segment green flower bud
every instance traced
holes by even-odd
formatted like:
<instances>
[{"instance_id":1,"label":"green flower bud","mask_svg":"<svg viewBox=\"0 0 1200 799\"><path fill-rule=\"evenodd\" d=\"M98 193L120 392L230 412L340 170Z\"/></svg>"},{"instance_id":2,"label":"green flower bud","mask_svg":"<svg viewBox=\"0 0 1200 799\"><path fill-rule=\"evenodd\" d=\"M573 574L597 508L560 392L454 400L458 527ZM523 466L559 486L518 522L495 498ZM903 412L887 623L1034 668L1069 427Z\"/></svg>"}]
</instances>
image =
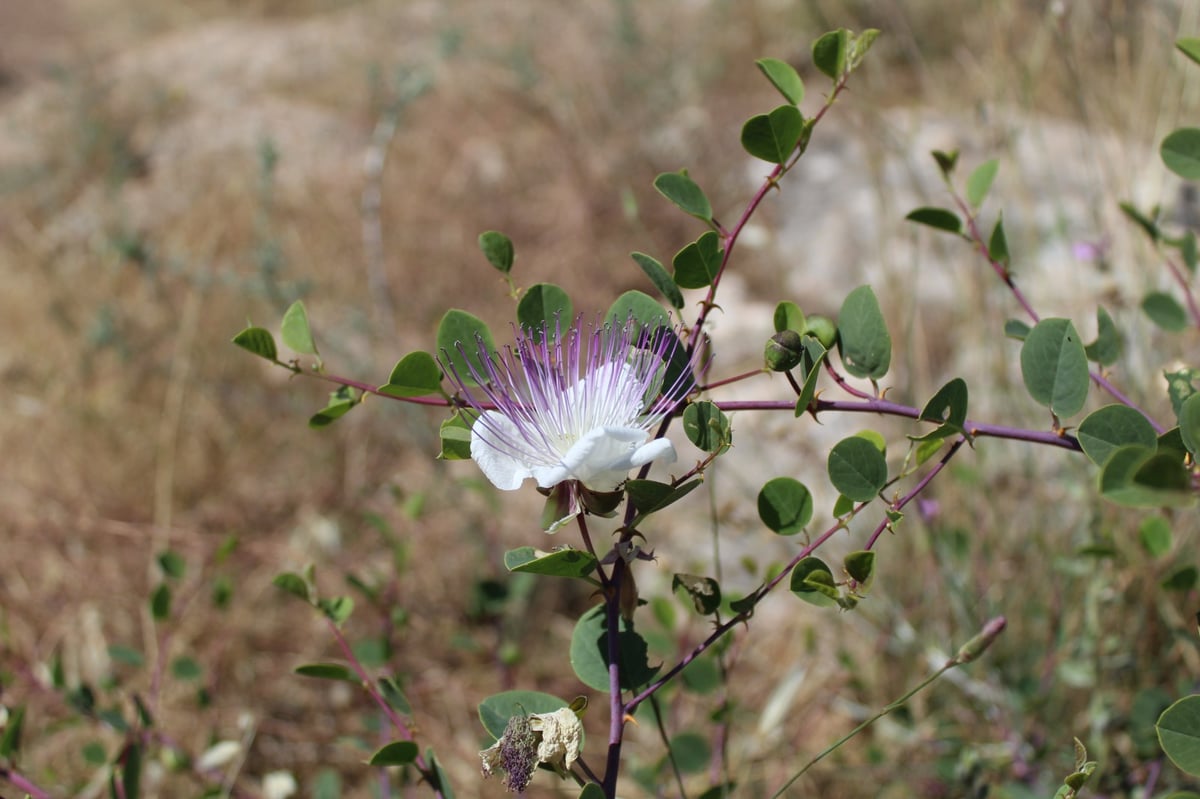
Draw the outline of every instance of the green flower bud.
<instances>
[{"instance_id":1,"label":"green flower bud","mask_svg":"<svg viewBox=\"0 0 1200 799\"><path fill-rule=\"evenodd\" d=\"M796 367L801 363L804 353L801 337L797 332L789 329L777 333L770 338L765 346L764 357L768 370L779 372L786 371Z\"/></svg>"},{"instance_id":2,"label":"green flower bud","mask_svg":"<svg viewBox=\"0 0 1200 799\"><path fill-rule=\"evenodd\" d=\"M833 321L827 317L819 315L809 315L805 321L804 334L814 336L827 351L833 346L836 340L837 328Z\"/></svg>"}]
</instances>

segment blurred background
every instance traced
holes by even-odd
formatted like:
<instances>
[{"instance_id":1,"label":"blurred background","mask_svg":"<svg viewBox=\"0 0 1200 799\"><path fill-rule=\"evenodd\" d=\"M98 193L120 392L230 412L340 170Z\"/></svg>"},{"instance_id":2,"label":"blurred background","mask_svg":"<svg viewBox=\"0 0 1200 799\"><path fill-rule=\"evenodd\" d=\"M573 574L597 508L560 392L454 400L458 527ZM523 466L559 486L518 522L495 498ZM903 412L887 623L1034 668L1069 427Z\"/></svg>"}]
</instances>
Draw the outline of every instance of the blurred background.
<instances>
[{"instance_id":1,"label":"blurred background","mask_svg":"<svg viewBox=\"0 0 1200 799\"><path fill-rule=\"evenodd\" d=\"M422 743L434 745L461 798L501 793L478 776L478 700L514 686L572 697L581 692L564 654L575 619L596 601L582 585L512 579L502 569L504 549L555 544L537 530L537 494L497 495L470 464L437 462L439 413L374 399L330 428L310 431L305 420L325 403L329 385L295 379L229 344L247 321L273 329L292 300L305 300L328 371L378 384L403 354L432 347L437 319L452 305L486 318L502 341L515 305L475 245L481 230L502 230L516 242L518 285L555 281L586 311L600 311L629 288L653 290L628 255L638 249L666 261L701 230L653 191L654 175L686 166L727 222L736 218L768 169L739 148L741 122L780 101L752 63L765 55L792 62L807 80L806 115L818 109L829 83L810 66L810 42L832 27L883 30L863 69L817 131L808 154L746 231L713 322L715 378L757 367L777 300L833 316L849 288L870 281L889 318L896 350L890 397L918 405L952 375L969 380L973 418L1044 428L1015 371L1016 345L999 334L1017 307L967 246L902 221L912 207L949 204L928 151L960 149L965 171L992 156L1002 161L987 224L1003 209L1018 279L1045 315L1071 316L1089 341L1101 301L1130 337L1113 379L1165 419L1161 368L1198 352L1196 338L1160 339L1136 309L1144 291L1168 285L1157 259L1116 205L1161 206L1172 225L1188 225L1195 210L1158 161L1157 144L1170 129L1196 121L1199 68L1188 69L1172 42L1200 31L1200 6L1183 0L1026 2L990 0L764 0L669 2L250 0L0 0L0 360L4 477L0 482L0 703L27 707L18 766L55 796L98 796L139 702L152 709L162 749L195 756L221 741L238 741L237 756L204 775L165 756L145 765L144 796L199 796L212 785L259 797L271 772L294 774L301 797L378 796L378 776L362 763L388 734L355 687L293 675L296 665L340 657L317 614L271 586L273 575L313 563L323 593L355 595L359 607L346 633L371 669L401 675ZM792 796L1049 797L1072 767L1074 736L1100 761L1094 796L1158 796L1186 783L1157 750L1152 724L1166 702L1196 687L1195 514L1154 516L1168 541L1145 532L1145 517L1098 503L1084 458L986 441L962 456L882 548L872 596L847 615L774 596L732 645L729 689L698 679L664 698L669 730L710 736L714 708L729 725L728 764L741 796L766 796L817 751L916 683L991 615L1007 614L1011 628L983 661L929 691L808 773ZM765 478L789 473L813 487L822 528L833 498L822 469L828 444L867 424L885 432L899 454L908 428L865 419L795 420L735 417L735 451L684 516L663 523L642 593L668 597L671 572L713 573L714 533L726 585L746 591L799 545L762 530L752 499ZM624 796L679 795L652 724L630 730ZM667 661L706 635L705 623L677 604L645 619L654 657ZM787 398L787 386L766 378L715 397ZM602 763L603 712L588 715L591 763ZM685 768L689 796L710 785L707 757ZM542 774L529 796L575 796L575 789ZM156 623L149 597L165 580L175 601ZM179 553L183 572L165 578L160 554ZM861 547L857 528L833 549Z\"/></svg>"}]
</instances>

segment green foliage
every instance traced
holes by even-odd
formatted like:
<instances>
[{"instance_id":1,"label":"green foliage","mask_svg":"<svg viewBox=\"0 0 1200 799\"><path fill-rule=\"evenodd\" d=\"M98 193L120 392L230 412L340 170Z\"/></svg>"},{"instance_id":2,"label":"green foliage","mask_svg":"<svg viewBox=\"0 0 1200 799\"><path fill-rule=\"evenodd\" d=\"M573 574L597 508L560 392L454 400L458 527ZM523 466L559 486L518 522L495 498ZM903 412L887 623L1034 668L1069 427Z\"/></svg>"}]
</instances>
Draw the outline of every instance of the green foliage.
<instances>
[{"instance_id":1,"label":"green foliage","mask_svg":"<svg viewBox=\"0 0 1200 799\"><path fill-rule=\"evenodd\" d=\"M1097 307L1097 324L1098 332L1096 340L1085 347L1085 352L1089 360L1094 361L1104 366L1110 366L1116 363L1120 356L1122 347L1120 334L1108 312L1102 307Z\"/></svg>"},{"instance_id":2,"label":"green foliage","mask_svg":"<svg viewBox=\"0 0 1200 799\"><path fill-rule=\"evenodd\" d=\"M419 754L419 747L415 742L405 740L393 742L385 745L374 752L367 762L372 766L400 766L409 764L414 762Z\"/></svg>"},{"instance_id":3,"label":"green foliage","mask_svg":"<svg viewBox=\"0 0 1200 799\"><path fill-rule=\"evenodd\" d=\"M585 578L594 571L598 562L595 556L585 551L565 548L550 552L541 552L530 545L507 551L504 556L504 565L509 571L577 578Z\"/></svg>"},{"instance_id":4,"label":"green foliage","mask_svg":"<svg viewBox=\"0 0 1200 799\"><path fill-rule=\"evenodd\" d=\"M1187 328L1188 324L1187 312L1182 306L1172 295L1162 292L1149 292L1143 299L1141 306L1143 311L1152 322L1162 329L1172 332L1178 332Z\"/></svg>"},{"instance_id":5,"label":"green foliage","mask_svg":"<svg viewBox=\"0 0 1200 799\"><path fill-rule=\"evenodd\" d=\"M771 58L762 58L755 62L759 69L788 102L794 105L798 105L804 100L804 86L801 78L794 68L785 62Z\"/></svg>"},{"instance_id":6,"label":"green foliage","mask_svg":"<svg viewBox=\"0 0 1200 799\"><path fill-rule=\"evenodd\" d=\"M950 210L937 207L923 207L914 210L907 214L906 220L931 227L935 229L956 234L962 234L963 224L959 215Z\"/></svg>"},{"instance_id":7,"label":"green foliage","mask_svg":"<svg viewBox=\"0 0 1200 799\"><path fill-rule=\"evenodd\" d=\"M310 418L308 423L311 428L321 428L329 425L346 414L361 402L362 395L357 395L354 390L346 386L340 386L331 393L328 404Z\"/></svg>"},{"instance_id":8,"label":"green foliage","mask_svg":"<svg viewBox=\"0 0 1200 799\"><path fill-rule=\"evenodd\" d=\"M567 702L553 695L542 692L522 690L510 690L489 696L478 704L478 714L483 727L494 740L499 739L503 734L510 718L515 715L548 714L569 706Z\"/></svg>"},{"instance_id":9,"label":"green foliage","mask_svg":"<svg viewBox=\"0 0 1200 799\"><path fill-rule=\"evenodd\" d=\"M687 495L700 485L700 480L695 479L678 486L649 480L631 479L626 482L624 490L640 517L659 511L673 504Z\"/></svg>"},{"instance_id":10,"label":"green foliage","mask_svg":"<svg viewBox=\"0 0 1200 799\"><path fill-rule=\"evenodd\" d=\"M673 258L674 282L681 288L690 289L707 288L719 273L724 252L720 246L718 233L711 231L706 231L695 241L682 248Z\"/></svg>"},{"instance_id":11,"label":"green foliage","mask_svg":"<svg viewBox=\"0 0 1200 799\"><path fill-rule=\"evenodd\" d=\"M678 172L662 173L654 181L655 188L667 199L685 212L711 225L713 214L711 204L701 188L691 179L685 169Z\"/></svg>"},{"instance_id":12,"label":"green foliage","mask_svg":"<svg viewBox=\"0 0 1200 799\"><path fill-rule=\"evenodd\" d=\"M892 342L881 310L873 290L868 286L859 286L844 299L838 318L838 339L839 353L847 372L856 377L878 380L886 374L890 365Z\"/></svg>"},{"instance_id":13,"label":"green foliage","mask_svg":"<svg viewBox=\"0 0 1200 799\"><path fill-rule=\"evenodd\" d=\"M656 259L644 253L634 252L630 255L672 307L678 310L684 308L684 299L679 287L663 265Z\"/></svg>"},{"instance_id":14,"label":"green foliage","mask_svg":"<svg viewBox=\"0 0 1200 799\"><path fill-rule=\"evenodd\" d=\"M1160 154L1165 166L1181 178L1192 181L1200 179L1200 128L1182 128L1174 131L1164 138L1161 145Z\"/></svg>"},{"instance_id":15,"label":"green foliage","mask_svg":"<svg viewBox=\"0 0 1200 799\"><path fill-rule=\"evenodd\" d=\"M845 27L824 34L815 41L812 47L812 56L814 65L827 76L835 80L841 77L846 68L847 52L850 37L850 33Z\"/></svg>"},{"instance_id":16,"label":"green foliage","mask_svg":"<svg viewBox=\"0 0 1200 799\"><path fill-rule=\"evenodd\" d=\"M732 444L732 434L730 420L713 402L702 401L688 405L683 414L683 428L689 440L703 451L713 453L727 449Z\"/></svg>"},{"instance_id":17,"label":"green foliage","mask_svg":"<svg viewBox=\"0 0 1200 799\"><path fill-rule=\"evenodd\" d=\"M481 349L489 353L495 353L496 347L490 331L484 322L468 312L456 309L446 311L439 324L436 336L437 349L447 361L447 365L457 373L464 383L477 384L476 375L483 376L487 374L486 368L480 359Z\"/></svg>"},{"instance_id":18,"label":"green foliage","mask_svg":"<svg viewBox=\"0 0 1200 799\"><path fill-rule=\"evenodd\" d=\"M259 327L248 327L237 334L232 340L234 344L258 356L273 362L277 361L277 347L273 335L266 329Z\"/></svg>"},{"instance_id":19,"label":"green foliage","mask_svg":"<svg viewBox=\"0 0 1200 799\"><path fill-rule=\"evenodd\" d=\"M1177 767L1193 776L1200 776L1200 695L1190 695L1177 701L1165 710L1159 718L1156 727L1158 738L1164 752Z\"/></svg>"},{"instance_id":20,"label":"green foliage","mask_svg":"<svg viewBox=\"0 0 1200 799\"><path fill-rule=\"evenodd\" d=\"M978 208L982 203L990 189L998 172L999 162L994 158L978 166L969 176L966 185L966 195L968 204L974 208Z\"/></svg>"},{"instance_id":21,"label":"green foliage","mask_svg":"<svg viewBox=\"0 0 1200 799\"><path fill-rule=\"evenodd\" d=\"M1084 452L1093 463L1103 466L1111 454L1119 447L1131 444L1153 449L1157 444L1157 435L1149 421L1139 412L1125 405L1113 404L1099 409L1088 416L1079 425L1077 437Z\"/></svg>"},{"instance_id":22,"label":"green foliage","mask_svg":"<svg viewBox=\"0 0 1200 799\"><path fill-rule=\"evenodd\" d=\"M806 321L803 311L795 303L788 301L782 301L777 304L773 314L773 321L775 332L781 332L791 330L798 333L804 333Z\"/></svg>"},{"instance_id":23,"label":"green foliage","mask_svg":"<svg viewBox=\"0 0 1200 799\"><path fill-rule=\"evenodd\" d=\"M690 574L678 573L673 576L672 585L672 591L678 595L682 592L688 596L696 612L702 615L710 615L716 612L720 607L722 594L718 582L713 578Z\"/></svg>"},{"instance_id":24,"label":"green foliage","mask_svg":"<svg viewBox=\"0 0 1200 799\"><path fill-rule=\"evenodd\" d=\"M805 127L803 116L794 105L781 105L767 114L756 115L745 122L741 132L741 142L744 149L752 156L771 163L782 164L787 162L799 143Z\"/></svg>"},{"instance_id":25,"label":"green foliage","mask_svg":"<svg viewBox=\"0 0 1200 799\"><path fill-rule=\"evenodd\" d=\"M1022 374L1026 388L1034 400L1047 407L1058 417L1065 418L1078 413L1086 401L1089 383L1087 356L1079 336L1069 319L1050 318L1041 320L1025 338L1020 357Z\"/></svg>"},{"instance_id":26,"label":"green foliage","mask_svg":"<svg viewBox=\"0 0 1200 799\"><path fill-rule=\"evenodd\" d=\"M317 356L318 352L311 330L306 309L302 301L297 300L286 310L281 323L281 337L285 345L298 353Z\"/></svg>"},{"instance_id":27,"label":"green foliage","mask_svg":"<svg viewBox=\"0 0 1200 799\"><path fill-rule=\"evenodd\" d=\"M441 448L438 458L445 460L461 460L470 458L471 423L462 412L442 422L439 429Z\"/></svg>"},{"instance_id":28,"label":"green foliage","mask_svg":"<svg viewBox=\"0 0 1200 799\"><path fill-rule=\"evenodd\" d=\"M408 354L397 363L390 374L387 383L379 389L382 394L402 398L425 396L441 392L442 372L433 356L427 352L417 351Z\"/></svg>"},{"instance_id":29,"label":"green foliage","mask_svg":"<svg viewBox=\"0 0 1200 799\"><path fill-rule=\"evenodd\" d=\"M478 246L485 257L493 267L506 276L510 273L515 259L513 242L507 236L498 231L490 230L480 234L478 238Z\"/></svg>"},{"instance_id":30,"label":"green foliage","mask_svg":"<svg viewBox=\"0 0 1200 799\"><path fill-rule=\"evenodd\" d=\"M677 734L670 739L669 748L675 760L676 765L683 774L702 772L708 763L712 753L707 738L699 733L690 731L686 731Z\"/></svg>"},{"instance_id":31,"label":"green foliage","mask_svg":"<svg viewBox=\"0 0 1200 799\"><path fill-rule=\"evenodd\" d=\"M861 436L851 436L840 441L829 453L827 467L832 484L843 496L858 502L868 501L874 498L887 482L888 473L886 459L875 444Z\"/></svg>"},{"instance_id":32,"label":"green foliage","mask_svg":"<svg viewBox=\"0 0 1200 799\"><path fill-rule=\"evenodd\" d=\"M329 663L315 663L298 666L293 670L299 675L319 679L357 683L358 678L351 669L341 664Z\"/></svg>"},{"instance_id":33,"label":"green foliage","mask_svg":"<svg viewBox=\"0 0 1200 799\"><path fill-rule=\"evenodd\" d=\"M649 327L669 326L670 318L666 310L650 296L640 291L632 290L624 293L611 305L606 315L606 323L616 325L623 325L631 319L638 324Z\"/></svg>"},{"instance_id":34,"label":"green foliage","mask_svg":"<svg viewBox=\"0 0 1200 799\"><path fill-rule=\"evenodd\" d=\"M813 498L806 486L793 478L785 476L775 478L767 482L759 492L757 501L759 517L768 528L779 535L792 535L801 531L811 520L814 510Z\"/></svg>"},{"instance_id":35,"label":"green foliage","mask_svg":"<svg viewBox=\"0 0 1200 799\"><path fill-rule=\"evenodd\" d=\"M534 341L540 341L543 329L553 334L558 324L566 325L570 323L574 314L572 302L566 292L556 285L545 283L538 283L528 289L521 298L517 310L517 317L521 326L530 333Z\"/></svg>"},{"instance_id":36,"label":"green foliage","mask_svg":"<svg viewBox=\"0 0 1200 799\"><path fill-rule=\"evenodd\" d=\"M1194 458L1200 459L1200 394L1191 394L1181 405L1178 415L1180 436L1184 445Z\"/></svg>"},{"instance_id":37,"label":"green foliage","mask_svg":"<svg viewBox=\"0 0 1200 799\"><path fill-rule=\"evenodd\" d=\"M924 441L936 438L943 438L953 435L965 435L964 425L966 421L968 401L968 387L962 378L954 378L935 393L922 409L919 418L924 421L939 422L939 427L921 437L914 437L914 440Z\"/></svg>"},{"instance_id":38,"label":"green foliage","mask_svg":"<svg viewBox=\"0 0 1200 799\"><path fill-rule=\"evenodd\" d=\"M832 572L820 558L810 556L803 559L793 568L790 580L790 590L799 598L818 607L831 607L837 605L838 592L834 582Z\"/></svg>"},{"instance_id":39,"label":"green foliage","mask_svg":"<svg viewBox=\"0 0 1200 799\"><path fill-rule=\"evenodd\" d=\"M609 677L608 630L605 605L601 604L586 612L576 624L572 636L569 653L571 665L580 681L594 690L607 693L609 689ZM648 645L642 636L630 628L627 622L621 619L617 639L617 649L620 659L621 689L635 690L651 681L659 670L658 666L650 666L648 658Z\"/></svg>"},{"instance_id":40,"label":"green foliage","mask_svg":"<svg viewBox=\"0 0 1200 799\"><path fill-rule=\"evenodd\" d=\"M1182 53L1194 62L1200 64L1200 38L1187 37L1176 40L1176 48Z\"/></svg>"}]
</instances>

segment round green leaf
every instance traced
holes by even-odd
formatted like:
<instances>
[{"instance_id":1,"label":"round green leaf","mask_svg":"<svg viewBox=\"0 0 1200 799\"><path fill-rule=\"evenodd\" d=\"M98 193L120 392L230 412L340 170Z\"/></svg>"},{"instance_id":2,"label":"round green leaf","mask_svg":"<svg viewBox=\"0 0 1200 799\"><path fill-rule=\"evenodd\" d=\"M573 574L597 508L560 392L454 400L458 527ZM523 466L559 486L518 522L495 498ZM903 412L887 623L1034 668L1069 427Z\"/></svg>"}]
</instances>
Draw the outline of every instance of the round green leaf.
<instances>
[{"instance_id":1,"label":"round green leaf","mask_svg":"<svg viewBox=\"0 0 1200 799\"><path fill-rule=\"evenodd\" d=\"M1200 393L1194 393L1181 403L1178 416L1180 435L1185 446L1194 457L1200 458Z\"/></svg>"},{"instance_id":2,"label":"round green leaf","mask_svg":"<svg viewBox=\"0 0 1200 799\"><path fill-rule=\"evenodd\" d=\"M781 535L791 535L799 532L806 526L813 516L814 504L812 496L806 486L793 478L784 476L772 479L765 484L759 492L757 501L759 516L768 528Z\"/></svg>"},{"instance_id":3,"label":"round green leaf","mask_svg":"<svg viewBox=\"0 0 1200 799\"><path fill-rule=\"evenodd\" d=\"M260 357L273 361L277 360L277 348L272 334L266 329L259 327L249 327L238 333L232 340L234 344Z\"/></svg>"},{"instance_id":4,"label":"round green leaf","mask_svg":"<svg viewBox=\"0 0 1200 799\"><path fill-rule=\"evenodd\" d=\"M1186 507L1195 504L1195 497L1190 488L1190 474L1178 457L1169 453L1158 453L1153 449L1137 445L1127 445L1118 448L1109 455L1100 473L1099 484L1101 494L1110 500L1129 507Z\"/></svg>"},{"instance_id":5,"label":"round green leaf","mask_svg":"<svg viewBox=\"0 0 1200 799\"><path fill-rule=\"evenodd\" d=\"M584 614L574 628L570 648L570 662L578 678L586 685L598 691L607 692L609 688L606 607L601 603ZM648 647L644 638L633 630L628 629L626 622L621 620L617 644L620 660L621 688L626 689L635 689L649 683L658 672L660 667L651 667L648 662Z\"/></svg>"},{"instance_id":6,"label":"round green leaf","mask_svg":"<svg viewBox=\"0 0 1200 799\"><path fill-rule=\"evenodd\" d=\"M706 401L689 404L683 415L683 428L690 441L705 452L715 452L728 447L731 443L731 427L728 417L713 403Z\"/></svg>"},{"instance_id":7,"label":"round green leaf","mask_svg":"<svg viewBox=\"0 0 1200 799\"><path fill-rule=\"evenodd\" d=\"M849 30L842 28L824 34L814 42L812 49L813 62L818 69L830 78L837 80L845 69Z\"/></svg>"},{"instance_id":8,"label":"round green leaf","mask_svg":"<svg viewBox=\"0 0 1200 799\"><path fill-rule=\"evenodd\" d=\"M804 86L802 80L795 69L785 62L771 58L764 58L756 61L756 65L781 94L793 105L799 105L804 97Z\"/></svg>"},{"instance_id":9,"label":"round green leaf","mask_svg":"<svg viewBox=\"0 0 1200 799\"><path fill-rule=\"evenodd\" d=\"M712 209L709 201L701 189L689 176L685 169L678 172L662 173L654 180L654 186L661 194L678 207L685 212L707 222L712 222Z\"/></svg>"},{"instance_id":10,"label":"round green leaf","mask_svg":"<svg viewBox=\"0 0 1200 799\"><path fill-rule=\"evenodd\" d=\"M752 156L771 163L782 164L788 160L798 144L804 128L804 121L801 112L793 105L783 105L764 115L757 115L746 121L741 132L741 142L745 150Z\"/></svg>"},{"instance_id":11,"label":"round green leaf","mask_svg":"<svg viewBox=\"0 0 1200 799\"><path fill-rule=\"evenodd\" d=\"M804 333L806 320L803 312L794 302L784 301L778 303L774 311L773 318L774 329L777 333L786 330L792 330L799 333Z\"/></svg>"},{"instance_id":12,"label":"round green leaf","mask_svg":"<svg viewBox=\"0 0 1200 799\"><path fill-rule=\"evenodd\" d=\"M433 356L427 352L417 351L407 355L398 362L389 376L387 384L380 388L380 393L400 397L416 397L437 393L441 387L442 372Z\"/></svg>"},{"instance_id":13,"label":"round green leaf","mask_svg":"<svg viewBox=\"0 0 1200 799\"><path fill-rule=\"evenodd\" d=\"M812 556L802 559L793 569L790 580L790 590L801 599L819 607L835 606L838 593L829 567L820 559Z\"/></svg>"},{"instance_id":14,"label":"round green leaf","mask_svg":"<svg viewBox=\"0 0 1200 799\"><path fill-rule=\"evenodd\" d=\"M679 287L689 289L704 288L710 285L719 273L724 251L720 247L718 234L713 231L706 231L694 242L690 243L677 252L673 259L674 281Z\"/></svg>"},{"instance_id":15,"label":"round green leaf","mask_svg":"<svg viewBox=\"0 0 1200 799\"><path fill-rule=\"evenodd\" d=\"M1098 332L1096 340L1084 348L1089 359L1105 366L1110 366L1115 363L1120 356L1122 347L1121 337L1111 317L1103 307L1097 307L1097 324Z\"/></svg>"},{"instance_id":16,"label":"round green leaf","mask_svg":"<svg viewBox=\"0 0 1200 799\"><path fill-rule=\"evenodd\" d=\"M870 286L863 285L853 290L844 300L838 318L838 340L839 352L847 372L856 377L876 380L885 376L890 364L892 341L877 300Z\"/></svg>"},{"instance_id":17,"label":"round green leaf","mask_svg":"<svg viewBox=\"0 0 1200 799\"><path fill-rule=\"evenodd\" d=\"M514 248L510 239L505 235L497 231L486 231L478 236L478 245L485 257L494 268L506 275L510 272L514 262Z\"/></svg>"},{"instance_id":18,"label":"round green leaf","mask_svg":"<svg viewBox=\"0 0 1200 799\"><path fill-rule=\"evenodd\" d=\"M966 194L968 203L973 207L978 207L982 202L990 189L998 171L999 162L995 158L983 163L973 171L968 178L966 186Z\"/></svg>"},{"instance_id":19,"label":"round green leaf","mask_svg":"<svg viewBox=\"0 0 1200 799\"><path fill-rule=\"evenodd\" d=\"M1175 765L1182 770L1194 776L1200 776L1200 695L1192 695L1180 699L1165 710L1159 718L1156 727L1160 744L1163 750Z\"/></svg>"},{"instance_id":20,"label":"round green leaf","mask_svg":"<svg viewBox=\"0 0 1200 799\"><path fill-rule=\"evenodd\" d=\"M876 552L868 550L860 550L848 554L844 560L844 567L848 575L859 584L860 589L868 588L874 576L876 558Z\"/></svg>"},{"instance_id":21,"label":"round green leaf","mask_svg":"<svg viewBox=\"0 0 1200 799\"><path fill-rule=\"evenodd\" d=\"M444 315L439 324L436 336L437 348L448 361L448 365L465 384L477 384L473 372L486 379L487 372L480 358L489 356L496 351L496 346L488 328L482 320L463 310L451 309Z\"/></svg>"},{"instance_id":22,"label":"round green leaf","mask_svg":"<svg viewBox=\"0 0 1200 799\"><path fill-rule=\"evenodd\" d=\"M1188 327L1188 317L1186 311L1173 295L1162 292L1151 292L1144 297L1141 306L1145 314L1159 327L1165 330L1173 332L1181 331Z\"/></svg>"},{"instance_id":23,"label":"round green leaf","mask_svg":"<svg viewBox=\"0 0 1200 799\"><path fill-rule=\"evenodd\" d=\"M490 695L478 705L478 714L484 729L495 739L499 739L503 734L510 718L517 714L551 713L569 706L568 702L548 693L524 690L512 690Z\"/></svg>"},{"instance_id":24,"label":"round green leaf","mask_svg":"<svg viewBox=\"0 0 1200 799\"><path fill-rule=\"evenodd\" d=\"M684 731L670 738L669 746L676 766L682 773L697 773L704 770L707 766L711 755L711 751L707 738L696 732Z\"/></svg>"},{"instance_id":25,"label":"round green leaf","mask_svg":"<svg viewBox=\"0 0 1200 799\"><path fill-rule=\"evenodd\" d=\"M1088 415L1078 427L1077 438L1087 457L1098 465L1103 465L1112 452L1124 445L1135 444L1150 448L1156 447L1157 435L1152 425L1140 412L1122 404L1111 404Z\"/></svg>"},{"instance_id":26,"label":"round green leaf","mask_svg":"<svg viewBox=\"0 0 1200 799\"><path fill-rule=\"evenodd\" d=\"M1087 357L1079 336L1070 320L1059 318L1051 318L1040 321L1029 333L1023 344L1020 357L1023 380L1029 393L1037 402L1048 407L1056 416L1063 418L1071 416L1083 408L1088 392L1089 378Z\"/></svg>"},{"instance_id":27,"label":"round green leaf","mask_svg":"<svg viewBox=\"0 0 1200 799\"><path fill-rule=\"evenodd\" d=\"M517 313L518 321L522 328L529 332L535 342L540 342L543 330L554 332L560 324L565 327L572 323L573 305L567 293L555 284L539 283L527 289L518 304Z\"/></svg>"},{"instance_id":28,"label":"round green leaf","mask_svg":"<svg viewBox=\"0 0 1200 799\"><path fill-rule=\"evenodd\" d=\"M885 457L871 441L858 436L852 436L839 442L830 452L827 463L828 472L833 486L844 496L859 503L874 498L887 482L888 472Z\"/></svg>"},{"instance_id":29,"label":"round green leaf","mask_svg":"<svg viewBox=\"0 0 1200 799\"><path fill-rule=\"evenodd\" d=\"M1186 180L1200 180L1200 128L1182 128L1174 131L1165 137L1161 145L1161 157L1167 168Z\"/></svg>"},{"instance_id":30,"label":"round green leaf","mask_svg":"<svg viewBox=\"0 0 1200 799\"><path fill-rule=\"evenodd\" d=\"M606 323L617 325L623 325L631 318L641 325L650 327L669 326L670 316L663 306L644 292L633 290L621 294L610 307L606 315Z\"/></svg>"}]
</instances>

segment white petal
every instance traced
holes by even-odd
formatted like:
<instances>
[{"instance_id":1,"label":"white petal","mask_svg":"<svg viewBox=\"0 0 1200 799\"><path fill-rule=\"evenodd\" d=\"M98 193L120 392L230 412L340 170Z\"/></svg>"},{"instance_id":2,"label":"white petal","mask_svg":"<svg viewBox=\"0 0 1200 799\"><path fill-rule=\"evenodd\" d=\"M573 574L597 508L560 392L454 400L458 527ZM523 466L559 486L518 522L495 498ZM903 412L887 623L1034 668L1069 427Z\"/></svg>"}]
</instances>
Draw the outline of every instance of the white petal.
<instances>
[{"instance_id":1,"label":"white petal","mask_svg":"<svg viewBox=\"0 0 1200 799\"><path fill-rule=\"evenodd\" d=\"M632 455L630 459L632 466L637 467L651 462L660 461L666 464L670 464L676 462L676 453L670 440L663 438L654 439L638 448Z\"/></svg>"},{"instance_id":2,"label":"white petal","mask_svg":"<svg viewBox=\"0 0 1200 799\"><path fill-rule=\"evenodd\" d=\"M613 491L625 480L634 464L631 458L648 435L641 428L617 427L611 426L593 429L580 438L562 458L560 462L553 466L534 468L533 473L541 487L547 488L568 479L578 480L591 490L601 492Z\"/></svg>"},{"instance_id":3,"label":"white petal","mask_svg":"<svg viewBox=\"0 0 1200 799\"><path fill-rule=\"evenodd\" d=\"M471 427L471 456L492 484L502 490L516 490L526 478L533 476L529 461L515 456L506 445L521 441L517 427L506 416L494 411L486 411ZM501 439L503 443L497 446L496 439Z\"/></svg>"}]
</instances>

